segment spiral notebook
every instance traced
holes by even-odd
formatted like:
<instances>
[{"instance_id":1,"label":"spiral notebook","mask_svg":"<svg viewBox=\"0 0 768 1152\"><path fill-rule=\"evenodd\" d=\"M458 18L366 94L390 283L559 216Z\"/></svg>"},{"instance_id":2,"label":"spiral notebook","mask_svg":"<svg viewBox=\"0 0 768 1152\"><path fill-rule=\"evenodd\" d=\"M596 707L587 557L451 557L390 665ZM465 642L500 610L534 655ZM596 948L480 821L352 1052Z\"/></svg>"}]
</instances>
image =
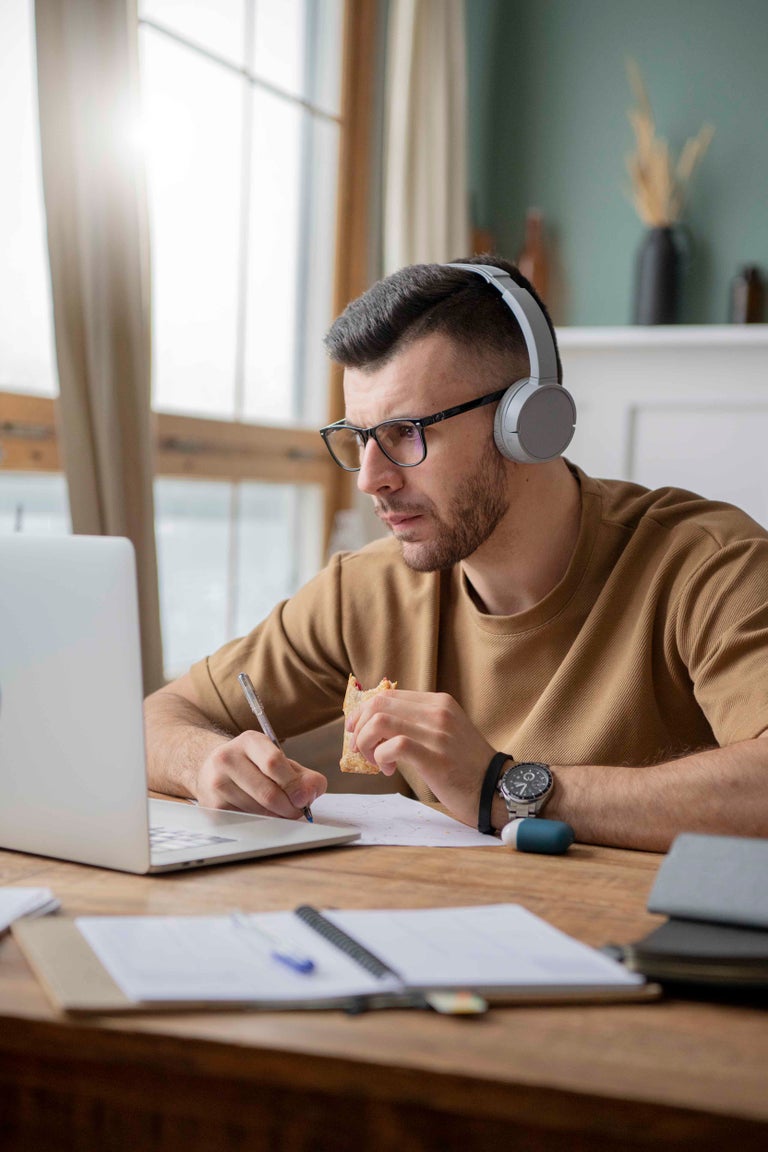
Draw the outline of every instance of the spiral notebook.
<instances>
[{"instance_id":1,"label":"spiral notebook","mask_svg":"<svg viewBox=\"0 0 768 1152\"><path fill-rule=\"evenodd\" d=\"M105 916L18 923L13 933L55 1007L71 1012L110 1012L242 1007L267 1009L432 1006L431 995L459 990L493 1001L513 1002L649 998L657 991L640 977L599 952L562 933L521 906L506 904L489 906L392 910L318 911L304 904L294 911L222 916Z\"/></svg>"}]
</instances>

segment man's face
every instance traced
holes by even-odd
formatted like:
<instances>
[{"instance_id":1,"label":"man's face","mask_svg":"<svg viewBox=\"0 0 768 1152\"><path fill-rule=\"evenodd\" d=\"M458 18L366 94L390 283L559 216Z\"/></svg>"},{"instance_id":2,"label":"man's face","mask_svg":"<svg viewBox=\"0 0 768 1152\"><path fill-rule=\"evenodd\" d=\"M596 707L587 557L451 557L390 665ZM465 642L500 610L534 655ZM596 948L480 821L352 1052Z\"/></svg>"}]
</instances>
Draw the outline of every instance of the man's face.
<instances>
[{"instance_id":1,"label":"man's face","mask_svg":"<svg viewBox=\"0 0 768 1152\"><path fill-rule=\"evenodd\" d=\"M492 433L494 404L425 428L427 458L415 468L401 468L389 461L372 438L366 443L357 488L373 497L375 511L400 542L405 564L418 571L446 570L474 553L491 535L509 508L507 465L495 447ZM359 427L370 427L386 419L428 416L502 387L507 382L483 360L439 333L420 339L373 373L347 368L344 379L347 421Z\"/></svg>"}]
</instances>

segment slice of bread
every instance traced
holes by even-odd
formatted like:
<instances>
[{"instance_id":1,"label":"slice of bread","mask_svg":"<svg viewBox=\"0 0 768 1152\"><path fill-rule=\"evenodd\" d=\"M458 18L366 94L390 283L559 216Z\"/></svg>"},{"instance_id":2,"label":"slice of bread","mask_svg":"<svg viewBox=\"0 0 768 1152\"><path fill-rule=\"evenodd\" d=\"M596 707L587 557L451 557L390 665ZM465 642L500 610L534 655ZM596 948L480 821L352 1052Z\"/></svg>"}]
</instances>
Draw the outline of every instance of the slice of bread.
<instances>
[{"instance_id":1,"label":"slice of bread","mask_svg":"<svg viewBox=\"0 0 768 1152\"><path fill-rule=\"evenodd\" d=\"M378 694L395 689L398 684L385 678L374 688L364 691L354 675L350 674L343 704L343 711L345 716L359 704ZM342 772L362 774L375 774L380 772L378 765L367 760L358 752L349 750L350 734L345 729L344 733L342 755L340 762L340 768Z\"/></svg>"}]
</instances>

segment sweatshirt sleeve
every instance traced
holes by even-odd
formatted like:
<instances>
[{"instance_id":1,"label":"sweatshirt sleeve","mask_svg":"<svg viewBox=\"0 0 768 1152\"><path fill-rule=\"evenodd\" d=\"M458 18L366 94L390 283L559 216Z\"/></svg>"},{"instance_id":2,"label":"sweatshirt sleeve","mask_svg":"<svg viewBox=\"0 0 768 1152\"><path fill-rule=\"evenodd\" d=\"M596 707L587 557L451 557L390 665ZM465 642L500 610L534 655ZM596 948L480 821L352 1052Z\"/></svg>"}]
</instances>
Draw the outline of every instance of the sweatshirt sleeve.
<instances>
[{"instance_id":1,"label":"sweatshirt sleeve","mask_svg":"<svg viewBox=\"0 0 768 1152\"><path fill-rule=\"evenodd\" d=\"M677 644L688 668L696 699L705 714L720 745L756 737L768 728L768 539L756 536L732 541L717 548L696 568L683 589L676 618Z\"/></svg>"},{"instance_id":2,"label":"sweatshirt sleeve","mask_svg":"<svg viewBox=\"0 0 768 1152\"><path fill-rule=\"evenodd\" d=\"M243 671L248 673L280 738L301 734L339 717L350 672L366 685L376 684L384 677L398 681L400 687L426 691L435 690L440 574L412 572L402 561L399 545L392 539L379 540L357 552L336 554L322 571L292 597L278 605L253 631L192 666L191 674L206 715L214 723L233 733L256 726L236 678Z\"/></svg>"},{"instance_id":3,"label":"sweatshirt sleeve","mask_svg":"<svg viewBox=\"0 0 768 1152\"><path fill-rule=\"evenodd\" d=\"M349 658L339 624L339 607L341 596L341 554L290 599L282 602L251 632L226 644L216 652L192 666L191 674L204 711L210 720L227 731L238 732L254 727L254 719L237 680L238 672L248 672L276 731L282 739L316 727L339 715L349 670Z\"/></svg>"}]
</instances>

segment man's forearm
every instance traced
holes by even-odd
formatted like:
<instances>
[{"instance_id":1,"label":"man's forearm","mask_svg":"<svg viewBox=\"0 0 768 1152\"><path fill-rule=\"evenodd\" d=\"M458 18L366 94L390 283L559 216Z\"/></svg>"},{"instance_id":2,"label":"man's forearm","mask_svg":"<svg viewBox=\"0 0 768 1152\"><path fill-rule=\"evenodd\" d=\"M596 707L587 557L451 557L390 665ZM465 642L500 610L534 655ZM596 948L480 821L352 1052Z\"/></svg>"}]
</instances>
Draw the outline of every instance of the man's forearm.
<instances>
[{"instance_id":1,"label":"man's forearm","mask_svg":"<svg viewBox=\"0 0 768 1152\"><path fill-rule=\"evenodd\" d=\"M556 788L542 815L569 822L580 842L666 852L675 836L683 831L768 837L768 737L701 752L675 761L647 767L553 766Z\"/></svg>"},{"instance_id":2,"label":"man's forearm","mask_svg":"<svg viewBox=\"0 0 768 1152\"><path fill-rule=\"evenodd\" d=\"M165 689L147 698L144 706L149 787L154 790L168 794L196 798L196 784L199 767L214 748L231 739L231 735L216 728L195 705L182 696Z\"/></svg>"}]
</instances>

